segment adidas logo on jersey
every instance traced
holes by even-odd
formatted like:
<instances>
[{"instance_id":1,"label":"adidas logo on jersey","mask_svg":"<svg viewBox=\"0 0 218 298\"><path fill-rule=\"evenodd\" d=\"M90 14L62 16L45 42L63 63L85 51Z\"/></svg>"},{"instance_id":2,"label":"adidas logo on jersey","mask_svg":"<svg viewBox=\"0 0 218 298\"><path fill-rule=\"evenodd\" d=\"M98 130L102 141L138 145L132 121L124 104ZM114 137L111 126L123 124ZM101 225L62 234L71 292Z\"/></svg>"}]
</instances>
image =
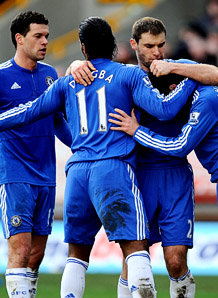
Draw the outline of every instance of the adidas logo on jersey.
<instances>
[{"instance_id":1,"label":"adidas logo on jersey","mask_svg":"<svg viewBox=\"0 0 218 298\"><path fill-rule=\"evenodd\" d=\"M22 87L16 82L13 82L15 83L11 86L11 89L18 89Z\"/></svg>"}]
</instances>

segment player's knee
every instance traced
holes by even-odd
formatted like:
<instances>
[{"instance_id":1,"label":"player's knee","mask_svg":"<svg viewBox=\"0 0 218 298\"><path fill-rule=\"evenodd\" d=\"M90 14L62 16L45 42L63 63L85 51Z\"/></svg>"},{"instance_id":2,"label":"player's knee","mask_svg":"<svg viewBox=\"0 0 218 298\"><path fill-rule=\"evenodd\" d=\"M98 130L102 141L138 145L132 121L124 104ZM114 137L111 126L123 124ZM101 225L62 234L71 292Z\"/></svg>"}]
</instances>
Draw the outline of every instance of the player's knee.
<instances>
[{"instance_id":1,"label":"player's knee","mask_svg":"<svg viewBox=\"0 0 218 298\"><path fill-rule=\"evenodd\" d=\"M9 251L8 264L11 268L18 267L19 268L27 267L30 256L30 247L23 245L23 246L21 245L20 247L15 249L16 250L12 249Z\"/></svg>"},{"instance_id":2,"label":"player's knee","mask_svg":"<svg viewBox=\"0 0 218 298\"><path fill-rule=\"evenodd\" d=\"M122 250L124 258L125 258L129 255L137 251L144 251L142 250L148 251L148 240L146 239L142 240L139 240L119 241L119 244Z\"/></svg>"},{"instance_id":3,"label":"player's knee","mask_svg":"<svg viewBox=\"0 0 218 298\"><path fill-rule=\"evenodd\" d=\"M179 255L174 255L167 259L166 258L166 263L169 274L171 276L175 278L177 278L184 274L184 273L187 269L187 265L185 261L184 262L184 258Z\"/></svg>"}]
</instances>

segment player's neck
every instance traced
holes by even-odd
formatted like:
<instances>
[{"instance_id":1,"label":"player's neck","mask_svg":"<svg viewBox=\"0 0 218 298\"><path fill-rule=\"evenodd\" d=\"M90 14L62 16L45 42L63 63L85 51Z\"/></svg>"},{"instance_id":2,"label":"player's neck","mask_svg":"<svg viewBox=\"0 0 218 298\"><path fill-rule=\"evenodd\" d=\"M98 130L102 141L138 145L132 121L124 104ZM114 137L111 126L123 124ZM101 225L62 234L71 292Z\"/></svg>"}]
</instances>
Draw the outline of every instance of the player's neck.
<instances>
[{"instance_id":1,"label":"player's neck","mask_svg":"<svg viewBox=\"0 0 218 298\"><path fill-rule=\"evenodd\" d=\"M150 70L149 68L142 65L141 68L147 72L151 71Z\"/></svg>"},{"instance_id":2,"label":"player's neck","mask_svg":"<svg viewBox=\"0 0 218 298\"><path fill-rule=\"evenodd\" d=\"M145 66L143 63L139 62L139 64L140 68L146 71L147 72L149 72L149 67Z\"/></svg>"},{"instance_id":3,"label":"player's neck","mask_svg":"<svg viewBox=\"0 0 218 298\"><path fill-rule=\"evenodd\" d=\"M14 57L14 61L15 59L16 64L23 68L31 70L31 71L36 68L37 62L27 57L24 57L17 52L16 53Z\"/></svg>"}]
</instances>

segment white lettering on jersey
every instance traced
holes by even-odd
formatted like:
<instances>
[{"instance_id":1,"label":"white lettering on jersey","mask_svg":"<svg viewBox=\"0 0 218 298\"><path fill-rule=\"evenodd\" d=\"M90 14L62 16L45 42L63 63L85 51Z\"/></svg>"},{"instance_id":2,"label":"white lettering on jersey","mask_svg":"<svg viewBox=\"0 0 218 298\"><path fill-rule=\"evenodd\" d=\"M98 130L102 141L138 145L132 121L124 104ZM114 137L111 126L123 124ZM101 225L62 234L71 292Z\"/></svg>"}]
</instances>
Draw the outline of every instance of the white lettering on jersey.
<instances>
[{"instance_id":1,"label":"white lettering on jersey","mask_svg":"<svg viewBox=\"0 0 218 298\"><path fill-rule=\"evenodd\" d=\"M98 72L98 70L92 72L93 78L97 78Z\"/></svg>"},{"instance_id":2,"label":"white lettering on jersey","mask_svg":"<svg viewBox=\"0 0 218 298\"><path fill-rule=\"evenodd\" d=\"M104 79L104 80L109 82L110 84L113 77L113 74L112 74L107 77L106 76L106 72L105 70L101 70L99 74L98 70L92 72L93 78Z\"/></svg>"},{"instance_id":3,"label":"white lettering on jersey","mask_svg":"<svg viewBox=\"0 0 218 298\"><path fill-rule=\"evenodd\" d=\"M100 74L99 75L99 79L103 79L105 76L106 71L105 70L101 70Z\"/></svg>"},{"instance_id":4,"label":"white lettering on jersey","mask_svg":"<svg viewBox=\"0 0 218 298\"><path fill-rule=\"evenodd\" d=\"M72 80L69 84L74 90L75 88L75 80Z\"/></svg>"},{"instance_id":5,"label":"white lettering on jersey","mask_svg":"<svg viewBox=\"0 0 218 298\"><path fill-rule=\"evenodd\" d=\"M110 84L112 80L113 76L113 74L112 74L106 78L105 81L108 81L109 83Z\"/></svg>"}]
</instances>

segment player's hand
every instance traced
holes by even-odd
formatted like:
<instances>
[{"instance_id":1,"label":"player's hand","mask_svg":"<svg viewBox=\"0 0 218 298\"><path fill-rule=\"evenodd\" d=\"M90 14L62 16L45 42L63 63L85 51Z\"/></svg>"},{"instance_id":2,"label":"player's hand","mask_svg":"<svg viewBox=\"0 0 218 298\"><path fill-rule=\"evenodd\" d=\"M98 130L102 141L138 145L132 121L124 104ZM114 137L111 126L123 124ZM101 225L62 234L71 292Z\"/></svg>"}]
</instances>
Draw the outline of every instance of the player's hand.
<instances>
[{"instance_id":1,"label":"player's hand","mask_svg":"<svg viewBox=\"0 0 218 298\"><path fill-rule=\"evenodd\" d=\"M133 136L136 130L139 126L139 124L135 116L134 110L132 110L131 115L132 116L128 116L123 110L116 108L115 111L120 114L109 113L109 116L113 118L116 118L114 119L109 119L108 121L119 126L115 127L113 126L110 128L111 130L122 131L132 136Z\"/></svg>"},{"instance_id":2,"label":"player's hand","mask_svg":"<svg viewBox=\"0 0 218 298\"><path fill-rule=\"evenodd\" d=\"M90 61L85 61L77 60L73 62L72 62L70 66L68 68L65 74L65 75L69 75L72 74L76 82L81 84L85 86L87 86L87 84L91 84L92 81L94 81L93 74L92 76L92 71L95 71L96 69Z\"/></svg>"},{"instance_id":3,"label":"player's hand","mask_svg":"<svg viewBox=\"0 0 218 298\"><path fill-rule=\"evenodd\" d=\"M167 62L162 60L153 60L150 66L150 70L153 74L154 75L157 77L171 73L171 66L172 66L171 62Z\"/></svg>"}]
</instances>

